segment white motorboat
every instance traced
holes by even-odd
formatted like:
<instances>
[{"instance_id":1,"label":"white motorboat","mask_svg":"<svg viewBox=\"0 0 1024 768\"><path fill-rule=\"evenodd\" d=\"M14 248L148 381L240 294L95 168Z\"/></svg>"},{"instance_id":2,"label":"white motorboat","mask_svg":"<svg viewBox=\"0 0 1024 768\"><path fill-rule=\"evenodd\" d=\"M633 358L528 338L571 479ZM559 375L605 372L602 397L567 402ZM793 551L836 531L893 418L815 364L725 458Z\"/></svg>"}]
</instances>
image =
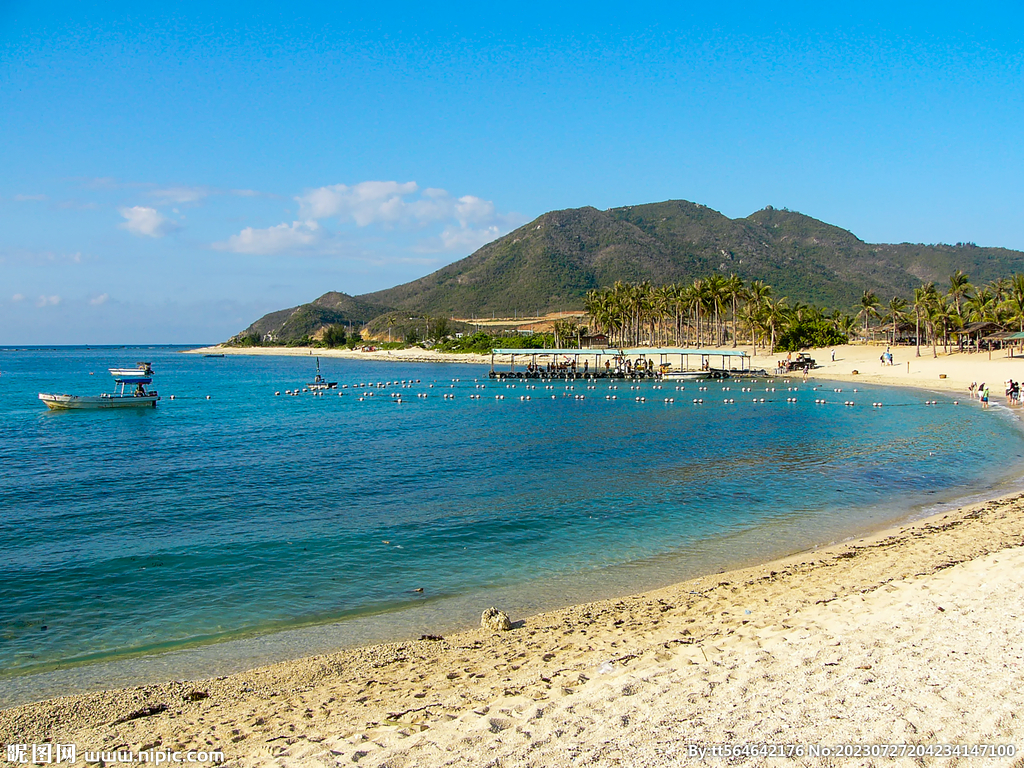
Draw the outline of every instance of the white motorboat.
<instances>
[{"instance_id":1,"label":"white motorboat","mask_svg":"<svg viewBox=\"0 0 1024 768\"><path fill-rule=\"evenodd\" d=\"M712 374L708 371L690 370L682 371L667 371L662 374L662 379L673 380L702 380L712 378Z\"/></svg>"},{"instance_id":2,"label":"white motorboat","mask_svg":"<svg viewBox=\"0 0 1024 768\"><path fill-rule=\"evenodd\" d=\"M155 390L147 390L145 386L152 382L152 369L149 363L138 363L135 368L114 368L108 369L115 380L115 393L94 396L85 396L51 393L41 393L37 396L52 410L129 408L154 407L160 398Z\"/></svg>"}]
</instances>

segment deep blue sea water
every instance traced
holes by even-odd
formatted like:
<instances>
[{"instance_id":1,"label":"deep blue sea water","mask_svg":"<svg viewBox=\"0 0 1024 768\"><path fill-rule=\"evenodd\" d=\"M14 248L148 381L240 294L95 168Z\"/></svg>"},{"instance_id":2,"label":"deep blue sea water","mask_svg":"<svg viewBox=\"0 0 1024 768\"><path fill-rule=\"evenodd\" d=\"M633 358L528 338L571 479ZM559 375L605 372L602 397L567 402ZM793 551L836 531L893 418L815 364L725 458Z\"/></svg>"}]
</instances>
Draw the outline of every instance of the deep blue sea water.
<instances>
[{"instance_id":1,"label":"deep blue sea water","mask_svg":"<svg viewBox=\"0 0 1024 768\"><path fill-rule=\"evenodd\" d=\"M356 643L447 631L472 623L492 603L517 615L573 602L635 591L828 543L1014 483L1021 474L1024 440L1012 415L940 394L820 382L734 382L639 387L556 383L532 389L491 382L484 366L320 360L324 375L348 387L321 397L282 394L313 379L315 360L302 357L204 357L168 347L0 350L0 704L146 677L208 672ZM155 410L51 413L36 397L42 390L92 395L112 388L107 368L139 361L151 361L162 400ZM362 396L358 384L404 381Z\"/></svg>"}]
</instances>

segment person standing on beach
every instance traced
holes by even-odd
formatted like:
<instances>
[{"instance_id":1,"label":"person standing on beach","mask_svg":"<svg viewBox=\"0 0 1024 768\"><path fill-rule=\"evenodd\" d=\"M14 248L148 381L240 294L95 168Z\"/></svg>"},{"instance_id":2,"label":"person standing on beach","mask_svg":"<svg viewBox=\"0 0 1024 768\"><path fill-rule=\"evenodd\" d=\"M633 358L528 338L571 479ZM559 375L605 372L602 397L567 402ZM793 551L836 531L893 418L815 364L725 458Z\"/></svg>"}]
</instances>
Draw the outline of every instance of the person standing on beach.
<instances>
[{"instance_id":1,"label":"person standing on beach","mask_svg":"<svg viewBox=\"0 0 1024 768\"><path fill-rule=\"evenodd\" d=\"M833 348L831 351L831 361L834 362L835 362L835 351Z\"/></svg>"},{"instance_id":2,"label":"person standing on beach","mask_svg":"<svg viewBox=\"0 0 1024 768\"><path fill-rule=\"evenodd\" d=\"M981 385L982 389L981 399L982 407L987 409L989 405L989 389L984 383Z\"/></svg>"}]
</instances>

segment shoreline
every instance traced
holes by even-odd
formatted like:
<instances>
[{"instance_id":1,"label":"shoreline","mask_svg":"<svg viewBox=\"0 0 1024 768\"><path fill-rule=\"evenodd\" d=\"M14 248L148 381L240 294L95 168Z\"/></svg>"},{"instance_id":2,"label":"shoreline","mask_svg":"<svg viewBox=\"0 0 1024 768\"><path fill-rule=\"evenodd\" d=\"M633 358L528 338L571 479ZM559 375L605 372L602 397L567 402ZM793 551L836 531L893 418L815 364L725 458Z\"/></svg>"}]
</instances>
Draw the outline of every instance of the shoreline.
<instances>
[{"instance_id":1,"label":"shoreline","mask_svg":"<svg viewBox=\"0 0 1024 768\"><path fill-rule=\"evenodd\" d=\"M367 646L278 663L208 680L150 685L52 699L0 711L0 742L35 743L72 739L89 748L131 743L160 717L161 741L221 747L235 764L257 764L278 757L324 756L323 745L348 759L363 751L368 765L398 754L430 738L416 734L444 732L457 741L457 728L446 723L489 723L486 708L508 710L508 684L537 687L536 672L544 691L557 709L565 698L583 693L600 698L602 685L618 677L632 677L640 660L656 670L680 665L679 654L695 645L706 655L723 637L742 636L749 618L731 626L710 612L671 623L676 607L661 611L667 603L699 607L692 596L721 593L724 582L761 589L765 580L778 587L759 599L784 611L804 610L823 601L808 602L807 590L831 589L833 593L823 604L856 594L876 594L895 582L927 578L1020 546L1024 530L1024 495L1015 493L946 511L863 536L749 567L711 575L627 597L589 602L531 616L509 634L493 636L478 629L456 633L441 641L413 641ZM900 382L892 381L904 372L841 374L839 366L863 365L879 347L866 347L814 372L823 378L967 393L963 375L930 379L938 367L953 369L949 359L928 360ZM256 692L276 691L292 707L317 699L328 714L281 719ZM348 695L362 694L379 684L385 693L352 705L337 701ZM463 664L462 653L480 670L450 678L439 673ZM168 707L160 713L116 724L111 721L156 705ZM995 535L956 537L952 545L941 537L996 525ZM575 647L563 653L557 645L564 636L585 636L587 648ZM898 575L889 574L872 555L891 550L903 555L885 561ZM412 681L409 677L415 666L410 659L427 664L432 674ZM579 673L560 696L553 679ZM686 667L715 667L714 652L710 661L687 657ZM228 740L215 741L230 722L243 727ZM216 728L205 730L213 710L226 716ZM501 741L505 727L481 736L485 742ZM769 621L758 629L784 632L785 623ZM316 724L315 733L279 736L286 724L290 734ZM707 623L703 642L697 639L691 624ZM1024 370L1024 359L994 362ZM245 733L233 758L228 742ZM569 657L569 672L551 660ZM521 696L514 696L513 712L522 711ZM906 571L907 563L923 564L920 572ZM468 753L453 764L475 764ZM663 643L654 639L665 631L674 636ZM521 670L529 670L534 677L522 684ZM595 632L588 625L609 619ZM997 370L990 364L981 366L987 375ZM424 688L439 695L418 696ZM613 671L600 671L611 660ZM962 362L982 362L962 355ZM931 542L934 552L920 552ZM854 562L868 567L850 570Z\"/></svg>"},{"instance_id":2,"label":"shoreline","mask_svg":"<svg viewBox=\"0 0 1024 768\"><path fill-rule=\"evenodd\" d=\"M897 346L891 348L896 362L891 366L882 366L878 356L888 348L884 343L862 343L806 350L819 366L810 372L810 380L817 378L958 393L967 396L969 383L989 383L993 396L1002 397L1004 381L1024 379L1024 357L1007 357L1003 350L990 353L952 352L948 355L942 352L933 358L930 350L922 349L921 357L916 357L916 347ZM366 352L344 349L324 349L304 347L259 347L243 348L218 346L184 350L183 354L213 354L267 356L307 356L370 361L436 363L460 363L474 365L490 365L490 356L471 353L447 353L417 348ZM749 345L740 344L736 349L748 352L751 368L768 370L770 376L802 380L802 374L794 373L779 375L771 374L777 362L786 358L786 353L766 354L760 349L756 355ZM509 365L509 358L495 355L495 364ZM833 348L836 354L836 360L830 359Z\"/></svg>"},{"instance_id":3,"label":"shoreline","mask_svg":"<svg viewBox=\"0 0 1024 768\"><path fill-rule=\"evenodd\" d=\"M490 356L471 353L448 353L416 348L364 352L342 348L288 347L229 347L217 346L183 350L182 354L259 356L303 357L316 356L327 358L388 362L445 363L460 363L476 365L490 365ZM500 359L496 356L495 363Z\"/></svg>"},{"instance_id":4,"label":"shoreline","mask_svg":"<svg viewBox=\"0 0 1024 768\"><path fill-rule=\"evenodd\" d=\"M7 743L75 743L94 750L126 745L137 750L152 742L192 749L222 748L230 765L258 764L285 757L308 759L316 756L347 763L361 751L372 765L412 751L417 764L448 764L430 757L447 738L456 751L466 725L490 745L527 712L546 707L561 711L572 701L622 702L624 689L668 675L682 675L694 683L720 675L726 658L739 654L733 671L762 655L767 637L788 646L797 634L817 653L842 657L849 638L817 643L805 627L844 601L858 606L887 598L894 590L929 589L929 582L975 568L985 584L1008 579L1016 601L1019 568L1024 566L1024 494L1015 494L946 512L839 544L749 567L706 576L633 596L581 604L516 621L511 632L464 631L443 638L376 645L280 663L203 681L173 682L59 698L0 711L0 741ZM960 648L962 630L950 610L952 638ZM1012 570L987 560L1000 553L1014 560ZM469 751L452 764L475 764ZM845 673L865 678L863 664ZM839 672L824 662L819 674ZM496 717L510 726L492 727ZM1018 660L1013 679L1024 672ZM927 636L936 626L918 627ZM922 672L913 664L902 672Z\"/></svg>"}]
</instances>

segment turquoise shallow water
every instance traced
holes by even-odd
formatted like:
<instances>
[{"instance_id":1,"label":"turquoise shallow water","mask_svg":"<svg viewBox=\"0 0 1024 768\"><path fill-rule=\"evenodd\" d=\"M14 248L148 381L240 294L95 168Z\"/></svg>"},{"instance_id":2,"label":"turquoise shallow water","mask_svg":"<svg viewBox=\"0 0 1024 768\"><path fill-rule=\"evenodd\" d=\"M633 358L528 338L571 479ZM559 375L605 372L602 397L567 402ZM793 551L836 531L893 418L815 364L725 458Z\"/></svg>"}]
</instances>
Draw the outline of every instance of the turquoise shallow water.
<instances>
[{"instance_id":1,"label":"turquoise shallow water","mask_svg":"<svg viewBox=\"0 0 1024 768\"><path fill-rule=\"evenodd\" d=\"M449 630L469 622L493 601L520 613L649 587L834 541L1014 481L1020 474L1024 444L1014 418L942 395L824 383L710 383L704 392L695 384L587 389L584 383L527 389L487 381L485 367L320 360L325 376L350 387L321 397L273 395L312 380L315 361L305 358L203 357L164 347L0 350L0 703L53 692L32 680L53 680L54 670L207 645L212 669L229 667L234 647L251 663L350 643ZM161 405L136 412L49 412L35 396L42 390L96 395L111 385L107 367L152 361ZM404 381L359 400L357 384ZM91 687L112 681L105 671L80 684Z\"/></svg>"}]
</instances>

